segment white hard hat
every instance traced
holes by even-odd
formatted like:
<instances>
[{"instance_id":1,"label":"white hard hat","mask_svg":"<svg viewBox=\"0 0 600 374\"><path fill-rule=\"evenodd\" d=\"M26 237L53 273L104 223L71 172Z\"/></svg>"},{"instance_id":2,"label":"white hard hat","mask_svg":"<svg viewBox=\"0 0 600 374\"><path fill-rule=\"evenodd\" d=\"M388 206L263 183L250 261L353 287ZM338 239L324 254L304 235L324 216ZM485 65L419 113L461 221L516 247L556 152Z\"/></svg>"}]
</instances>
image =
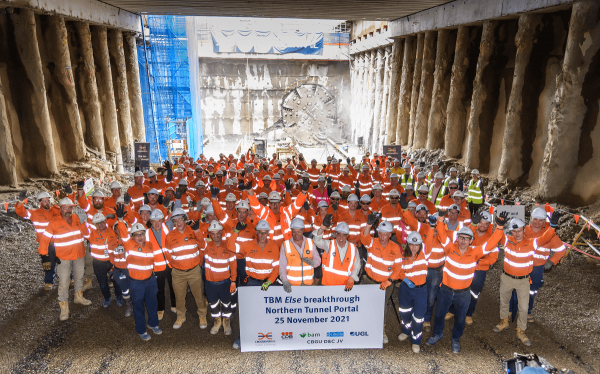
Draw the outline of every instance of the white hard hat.
<instances>
[{"instance_id":1,"label":"white hard hat","mask_svg":"<svg viewBox=\"0 0 600 374\"><path fill-rule=\"evenodd\" d=\"M58 205L61 206L73 206L74 204L72 200L70 198L66 197L60 200Z\"/></svg>"},{"instance_id":2,"label":"white hard hat","mask_svg":"<svg viewBox=\"0 0 600 374\"><path fill-rule=\"evenodd\" d=\"M291 223L290 225L290 229L304 229L304 221L300 218L294 218Z\"/></svg>"},{"instance_id":3,"label":"white hard hat","mask_svg":"<svg viewBox=\"0 0 600 374\"><path fill-rule=\"evenodd\" d=\"M317 208L328 207L328 205L326 201L323 200L318 203Z\"/></svg>"},{"instance_id":4,"label":"white hard hat","mask_svg":"<svg viewBox=\"0 0 600 374\"><path fill-rule=\"evenodd\" d=\"M517 218L513 218L510 222L509 225L509 229L512 230L521 228L525 227L525 223L521 220Z\"/></svg>"},{"instance_id":5,"label":"white hard hat","mask_svg":"<svg viewBox=\"0 0 600 374\"><path fill-rule=\"evenodd\" d=\"M344 185L342 188L342 192L351 192L351 186L349 185Z\"/></svg>"},{"instance_id":6,"label":"white hard hat","mask_svg":"<svg viewBox=\"0 0 600 374\"><path fill-rule=\"evenodd\" d=\"M341 198L341 194L340 196L339 192L335 191L331 194L330 198Z\"/></svg>"},{"instance_id":7,"label":"white hard hat","mask_svg":"<svg viewBox=\"0 0 600 374\"><path fill-rule=\"evenodd\" d=\"M137 171L134 173L134 177L144 177L143 173L141 171Z\"/></svg>"},{"instance_id":8,"label":"white hard hat","mask_svg":"<svg viewBox=\"0 0 600 374\"><path fill-rule=\"evenodd\" d=\"M205 197L201 199L200 204L203 205L211 205L211 202L209 198Z\"/></svg>"},{"instance_id":9,"label":"white hard hat","mask_svg":"<svg viewBox=\"0 0 600 374\"><path fill-rule=\"evenodd\" d=\"M451 167L449 170L449 172L458 172L458 171L455 167Z\"/></svg>"},{"instance_id":10,"label":"white hard hat","mask_svg":"<svg viewBox=\"0 0 600 374\"><path fill-rule=\"evenodd\" d=\"M325 176L322 175L318 177L318 182L325 182L326 180Z\"/></svg>"},{"instance_id":11,"label":"white hard hat","mask_svg":"<svg viewBox=\"0 0 600 374\"><path fill-rule=\"evenodd\" d=\"M147 194L152 194L159 195L158 189L157 191L155 188L153 188L149 190Z\"/></svg>"},{"instance_id":12,"label":"white hard hat","mask_svg":"<svg viewBox=\"0 0 600 374\"><path fill-rule=\"evenodd\" d=\"M474 237L473 232L470 228L465 226L458 230L457 235L467 235L471 237L472 238Z\"/></svg>"},{"instance_id":13,"label":"white hard hat","mask_svg":"<svg viewBox=\"0 0 600 374\"><path fill-rule=\"evenodd\" d=\"M365 165L362 166L363 171L364 170L369 169L369 166L365 164Z\"/></svg>"},{"instance_id":14,"label":"white hard hat","mask_svg":"<svg viewBox=\"0 0 600 374\"><path fill-rule=\"evenodd\" d=\"M206 207L205 212L207 214L213 214L215 213L212 204L210 204Z\"/></svg>"},{"instance_id":15,"label":"white hard hat","mask_svg":"<svg viewBox=\"0 0 600 374\"><path fill-rule=\"evenodd\" d=\"M143 211L147 211L152 212L152 208L151 210L150 206L144 204L144 205L141 206L138 212L141 213Z\"/></svg>"},{"instance_id":16,"label":"white hard hat","mask_svg":"<svg viewBox=\"0 0 600 374\"><path fill-rule=\"evenodd\" d=\"M50 194L49 193L44 191L45 192L40 192L37 196L37 200L40 201L45 198L51 198Z\"/></svg>"},{"instance_id":17,"label":"white hard hat","mask_svg":"<svg viewBox=\"0 0 600 374\"><path fill-rule=\"evenodd\" d=\"M223 185L226 186L231 186L235 184L233 182L232 179L228 179L230 178L226 179Z\"/></svg>"},{"instance_id":18,"label":"white hard hat","mask_svg":"<svg viewBox=\"0 0 600 374\"><path fill-rule=\"evenodd\" d=\"M390 175L390 179L393 178L399 178L399 175L395 173L391 173Z\"/></svg>"},{"instance_id":19,"label":"white hard hat","mask_svg":"<svg viewBox=\"0 0 600 374\"><path fill-rule=\"evenodd\" d=\"M486 221L490 223L492 222L492 217L490 213L486 211L485 211L481 213L482 218L482 221Z\"/></svg>"},{"instance_id":20,"label":"white hard hat","mask_svg":"<svg viewBox=\"0 0 600 374\"><path fill-rule=\"evenodd\" d=\"M162 211L158 209L155 209L151 211L151 214L150 219L154 221L156 221L164 219L164 215Z\"/></svg>"},{"instance_id":21,"label":"white hard hat","mask_svg":"<svg viewBox=\"0 0 600 374\"><path fill-rule=\"evenodd\" d=\"M350 232L348 224L345 222L340 222L336 225L335 230L337 232L343 234L349 234Z\"/></svg>"},{"instance_id":22,"label":"white hard hat","mask_svg":"<svg viewBox=\"0 0 600 374\"><path fill-rule=\"evenodd\" d=\"M195 186L196 188L205 187L205 183L201 180L199 180L196 184Z\"/></svg>"},{"instance_id":23,"label":"white hard hat","mask_svg":"<svg viewBox=\"0 0 600 374\"><path fill-rule=\"evenodd\" d=\"M480 174L478 170L479 169L473 169L471 172L472 175L478 175Z\"/></svg>"},{"instance_id":24,"label":"white hard hat","mask_svg":"<svg viewBox=\"0 0 600 374\"><path fill-rule=\"evenodd\" d=\"M423 241L421 236L418 232L414 231L407 236L406 244L411 244L418 245L422 244Z\"/></svg>"},{"instance_id":25,"label":"white hard hat","mask_svg":"<svg viewBox=\"0 0 600 374\"><path fill-rule=\"evenodd\" d=\"M171 217L176 218L174 217L183 216L185 218L187 217L185 212L184 210L180 208L175 208L177 209L174 209L171 215Z\"/></svg>"},{"instance_id":26,"label":"white hard hat","mask_svg":"<svg viewBox=\"0 0 600 374\"><path fill-rule=\"evenodd\" d=\"M105 196L103 192L99 190L97 190L93 192L92 196L93 198L97 197L101 198L105 198Z\"/></svg>"},{"instance_id":27,"label":"white hard hat","mask_svg":"<svg viewBox=\"0 0 600 374\"><path fill-rule=\"evenodd\" d=\"M92 223L94 224L97 224L101 222L106 221L106 217L101 213L97 212L98 213L95 213L92 219Z\"/></svg>"},{"instance_id":28,"label":"white hard hat","mask_svg":"<svg viewBox=\"0 0 600 374\"><path fill-rule=\"evenodd\" d=\"M149 178L156 176L157 174L153 169L149 169L147 174Z\"/></svg>"},{"instance_id":29,"label":"white hard hat","mask_svg":"<svg viewBox=\"0 0 600 374\"><path fill-rule=\"evenodd\" d=\"M272 191L269 195L268 197L269 201L274 202L279 202L281 201L281 197L280 194L274 191Z\"/></svg>"},{"instance_id":30,"label":"white hard hat","mask_svg":"<svg viewBox=\"0 0 600 374\"><path fill-rule=\"evenodd\" d=\"M444 177L444 176L441 172L437 172L434 176L434 178L439 179L443 179Z\"/></svg>"},{"instance_id":31,"label":"white hard hat","mask_svg":"<svg viewBox=\"0 0 600 374\"><path fill-rule=\"evenodd\" d=\"M245 200L241 200L236 206L236 209L245 209L249 210L250 208L249 204Z\"/></svg>"},{"instance_id":32,"label":"white hard hat","mask_svg":"<svg viewBox=\"0 0 600 374\"><path fill-rule=\"evenodd\" d=\"M463 192L459 190L460 191L456 191L453 195L452 198L456 198L454 197L460 198L464 198L465 196Z\"/></svg>"},{"instance_id":33,"label":"white hard hat","mask_svg":"<svg viewBox=\"0 0 600 374\"><path fill-rule=\"evenodd\" d=\"M258 199L268 199L269 197L265 192L261 192L258 197Z\"/></svg>"},{"instance_id":34,"label":"white hard hat","mask_svg":"<svg viewBox=\"0 0 600 374\"><path fill-rule=\"evenodd\" d=\"M425 185L421 185L418 190L418 192L429 192L429 188Z\"/></svg>"},{"instance_id":35,"label":"white hard hat","mask_svg":"<svg viewBox=\"0 0 600 374\"><path fill-rule=\"evenodd\" d=\"M271 180L271 176L269 174L265 174L262 179L263 180Z\"/></svg>"},{"instance_id":36,"label":"white hard hat","mask_svg":"<svg viewBox=\"0 0 600 374\"><path fill-rule=\"evenodd\" d=\"M383 188L381 184L379 183L378 183L373 186L373 190L378 190L383 191Z\"/></svg>"},{"instance_id":37,"label":"white hard hat","mask_svg":"<svg viewBox=\"0 0 600 374\"><path fill-rule=\"evenodd\" d=\"M178 185L181 186L188 186L188 184L187 180L182 178L182 179L179 180Z\"/></svg>"},{"instance_id":38,"label":"white hard hat","mask_svg":"<svg viewBox=\"0 0 600 374\"><path fill-rule=\"evenodd\" d=\"M219 221L214 220L210 222L207 232L217 232L223 230L223 226L221 225Z\"/></svg>"},{"instance_id":39,"label":"white hard hat","mask_svg":"<svg viewBox=\"0 0 600 374\"><path fill-rule=\"evenodd\" d=\"M387 221L383 221L379 224L378 229L379 232L387 233L391 233L393 230L393 226L391 222Z\"/></svg>"},{"instance_id":40,"label":"white hard hat","mask_svg":"<svg viewBox=\"0 0 600 374\"><path fill-rule=\"evenodd\" d=\"M231 193L228 193L225 199L226 202L234 201L233 202L237 201L237 199L235 195L236 194Z\"/></svg>"},{"instance_id":41,"label":"white hard hat","mask_svg":"<svg viewBox=\"0 0 600 374\"><path fill-rule=\"evenodd\" d=\"M144 232L146 231L146 227L140 223L134 223L131 228L131 233L132 235L138 232Z\"/></svg>"},{"instance_id":42,"label":"white hard hat","mask_svg":"<svg viewBox=\"0 0 600 374\"><path fill-rule=\"evenodd\" d=\"M360 199L361 202L365 202L370 203L371 201L371 197L369 195L365 194L366 195L362 195Z\"/></svg>"},{"instance_id":43,"label":"white hard hat","mask_svg":"<svg viewBox=\"0 0 600 374\"><path fill-rule=\"evenodd\" d=\"M271 228L270 227L269 223L265 220L260 220L257 224L255 228L256 231L270 231Z\"/></svg>"},{"instance_id":44,"label":"white hard hat","mask_svg":"<svg viewBox=\"0 0 600 374\"><path fill-rule=\"evenodd\" d=\"M531 214L531 218L539 219L544 220L547 218L547 214L544 208L537 207L539 208L534 209L532 213Z\"/></svg>"},{"instance_id":45,"label":"white hard hat","mask_svg":"<svg viewBox=\"0 0 600 374\"><path fill-rule=\"evenodd\" d=\"M350 202L358 202L359 200L357 196L355 194L351 194L348 198L347 201Z\"/></svg>"},{"instance_id":46,"label":"white hard hat","mask_svg":"<svg viewBox=\"0 0 600 374\"><path fill-rule=\"evenodd\" d=\"M281 177L279 173L275 173L273 177L273 180L281 180Z\"/></svg>"},{"instance_id":47,"label":"white hard hat","mask_svg":"<svg viewBox=\"0 0 600 374\"><path fill-rule=\"evenodd\" d=\"M416 212L424 211L429 212L429 210L427 206L423 204L419 204L416 208Z\"/></svg>"},{"instance_id":48,"label":"white hard hat","mask_svg":"<svg viewBox=\"0 0 600 374\"><path fill-rule=\"evenodd\" d=\"M460 207L458 205L454 204L453 204L449 206L448 210L457 210L458 213L460 213Z\"/></svg>"},{"instance_id":49,"label":"white hard hat","mask_svg":"<svg viewBox=\"0 0 600 374\"><path fill-rule=\"evenodd\" d=\"M448 186L453 185L459 186L458 185L458 181L453 179L454 180L450 180L448 183Z\"/></svg>"},{"instance_id":50,"label":"white hard hat","mask_svg":"<svg viewBox=\"0 0 600 374\"><path fill-rule=\"evenodd\" d=\"M412 201L411 200L408 204L408 208L415 208L416 210L417 206L416 202Z\"/></svg>"},{"instance_id":51,"label":"white hard hat","mask_svg":"<svg viewBox=\"0 0 600 374\"><path fill-rule=\"evenodd\" d=\"M395 196L399 197L400 195L399 191L395 189L392 189L389 193L390 198L391 196Z\"/></svg>"},{"instance_id":52,"label":"white hard hat","mask_svg":"<svg viewBox=\"0 0 600 374\"><path fill-rule=\"evenodd\" d=\"M414 185L412 184L408 184L404 187L406 191L407 190L413 190L414 192Z\"/></svg>"},{"instance_id":53,"label":"white hard hat","mask_svg":"<svg viewBox=\"0 0 600 374\"><path fill-rule=\"evenodd\" d=\"M111 191L113 189L122 189L122 185L117 181L113 181L110 186Z\"/></svg>"}]
</instances>

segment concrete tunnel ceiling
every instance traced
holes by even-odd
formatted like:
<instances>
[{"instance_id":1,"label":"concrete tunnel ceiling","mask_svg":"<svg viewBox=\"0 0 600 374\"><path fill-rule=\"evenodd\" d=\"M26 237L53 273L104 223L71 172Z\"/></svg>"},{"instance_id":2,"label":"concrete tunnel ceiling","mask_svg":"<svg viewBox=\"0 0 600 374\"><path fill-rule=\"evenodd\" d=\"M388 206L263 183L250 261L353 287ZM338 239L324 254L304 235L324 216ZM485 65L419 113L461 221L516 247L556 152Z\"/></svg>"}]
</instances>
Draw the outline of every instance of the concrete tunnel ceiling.
<instances>
[{"instance_id":1,"label":"concrete tunnel ceiling","mask_svg":"<svg viewBox=\"0 0 600 374\"><path fill-rule=\"evenodd\" d=\"M326 19L357 20L393 20L450 2L449 0L401 0L397 1L381 0L372 0L368 1L360 0L329 1L315 0L299 0L295 1L283 0L266 1L256 0L226 0L217 2L212 0L103 0L103 2L134 13L165 14L193 16L215 16L246 17Z\"/></svg>"}]
</instances>

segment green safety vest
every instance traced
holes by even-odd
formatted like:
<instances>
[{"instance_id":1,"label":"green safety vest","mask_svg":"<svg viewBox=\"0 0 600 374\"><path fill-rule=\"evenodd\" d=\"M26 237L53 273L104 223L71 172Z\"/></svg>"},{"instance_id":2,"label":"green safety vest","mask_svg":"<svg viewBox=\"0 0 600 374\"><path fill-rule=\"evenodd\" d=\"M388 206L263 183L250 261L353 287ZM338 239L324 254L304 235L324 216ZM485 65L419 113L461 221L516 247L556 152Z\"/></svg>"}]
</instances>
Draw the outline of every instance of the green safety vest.
<instances>
[{"instance_id":1,"label":"green safety vest","mask_svg":"<svg viewBox=\"0 0 600 374\"><path fill-rule=\"evenodd\" d=\"M432 201L433 195L434 184L431 184L429 189L428 200L433 202L436 207L440 207L439 206L443 197L444 196L447 189L447 186L441 185L436 199L435 202Z\"/></svg>"},{"instance_id":2,"label":"green safety vest","mask_svg":"<svg viewBox=\"0 0 600 374\"><path fill-rule=\"evenodd\" d=\"M482 204L483 202L483 198L481 188L481 180L474 182L474 180L469 181L468 190L468 199L467 201L474 204Z\"/></svg>"},{"instance_id":3,"label":"green safety vest","mask_svg":"<svg viewBox=\"0 0 600 374\"><path fill-rule=\"evenodd\" d=\"M410 184L413 184L414 186L414 183L412 175L413 174L407 173L403 176L401 185L402 183L403 189L406 185ZM408 175L408 179L407 177Z\"/></svg>"}]
</instances>

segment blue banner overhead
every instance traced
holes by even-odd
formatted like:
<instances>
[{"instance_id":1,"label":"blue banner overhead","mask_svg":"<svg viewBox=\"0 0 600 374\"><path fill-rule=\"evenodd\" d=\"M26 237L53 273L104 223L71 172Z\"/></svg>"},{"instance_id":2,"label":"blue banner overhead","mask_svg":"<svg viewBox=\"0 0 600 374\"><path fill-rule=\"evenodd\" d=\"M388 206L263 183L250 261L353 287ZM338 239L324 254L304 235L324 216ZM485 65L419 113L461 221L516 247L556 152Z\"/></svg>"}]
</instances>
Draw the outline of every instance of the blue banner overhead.
<instances>
[{"instance_id":1,"label":"blue banner overhead","mask_svg":"<svg viewBox=\"0 0 600 374\"><path fill-rule=\"evenodd\" d=\"M302 32L298 31L290 32L260 31L254 30L216 30L211 32L213 44L213 51L216 53L250 53L273 54L281 54L296 53L308 55L322 55L324 36L322 32L316 33Z\"/></svg>"}]
</instances>

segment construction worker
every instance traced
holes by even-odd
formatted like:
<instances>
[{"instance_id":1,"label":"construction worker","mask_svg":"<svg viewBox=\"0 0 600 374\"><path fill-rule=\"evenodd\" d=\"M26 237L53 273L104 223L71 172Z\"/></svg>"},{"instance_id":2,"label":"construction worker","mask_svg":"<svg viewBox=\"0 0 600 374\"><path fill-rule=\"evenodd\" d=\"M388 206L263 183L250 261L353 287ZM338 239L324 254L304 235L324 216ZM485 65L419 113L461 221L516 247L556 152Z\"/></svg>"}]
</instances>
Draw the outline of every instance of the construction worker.
<instances>
[{"instance_id":1,"label":"construction worker","mask_svg":"<svg viewBox=\"0 0 600 374\"><path fill-rule=\"evenodd\" d=\"M387 199L389 198L389 194L391 190L395 190L399 193L400 193L404 192L404 188L402 186L399 182L400 178L398 174L392 172L390 175L389 180L389 184L386 184L383 189L383 193L382 196Z\"/></svg>"},{"instance_id":2,"label":"construction worker","mask_svg":"<svg viewBox=\"0 0 600 374\"><path fill-rule=\"evenodd\" d=\"M79 217L72 215L74 204L69 198L62 198L59 203L60 215L51 219L43 234L39 243L38 252L42 255L48 255L48 248L50 243L54 243L57 268L56 266L56 272L59 278L58 293L58 299L61 311L60 316L61 321L67 320L69 315L68 299L71 273L73 274L74 286L74 303L86 306L92 303L83 297L83 280L85 268L85 255L84 238L89 237L89 232L88 227L80 222Z\"/></svg>"},{"instance_id":3,"label":"construction worker","mask_svg":"<svg viewBox=\"0 0 600 374\"><path fill-rule=\"evenodd\" d=\"M176 300L177 319L173 325L173 329L179 329L186 320L186 301L187 289L189 288L195 300L199 319L199 326L201 330L207 328L207 307L205 302L203 282L201 269L203 257L198 246L196 234L194 232L193 228L186 224L187 218L185 213L182 209L176 208L173 212L171 218L175 227L166 235L165 246L165 254L168 262L172 267L172 287L174 291ZM159 215L160 211L155 214Z\"/></svg>"},{"instance_id":4,"label":"construction worker","mask_svg":"<svg viewBox=\"0 0 600 374\"><path fill-rule=\"evenodd\" d=\"M493 332L500 332L509 328L509 305L513 290L517 292L518 303L517 330L517 337L524 345L531 346L531 342L525 333L527 326L527 318L529 305L530 285L530 275L533 269L535 248L543 247L552 240L561 215L556 209L550 219L550 228L537 238L525 238L525 223L517 218L512 219L509 225L511 236L507 236L504 246L504 266L500 281L500 322L493 328Z\"/></svg>"},{"instance_id":5,"label":"construction worker","mask_svg":"<svg viewBox=\"0 0 600 374\"><path fill-rule=\"evenodd\" d=\"M230 317L234 311L231 300L232 295L237 289L236 285L237 267L235 254L227 250L227 243L223 238L223 226L215 220L209 223L208 231L210 238L204 239L204 246L205 276L206 278L205 289L212 316L214 320L214 324L210 331L212 335L217 334L222 325L226 336L232 333L230 322Z\"/></svg>"},{"instance_id":6,"label":"construction worker","mask_svg":"<svg viewBox=\"0 0 600 374\"><path fill-rule=\"evenodd\" d=\"M381 212L383 207L388 204L388 199L384 197L383 196L383 189L382 184L378 183L374 185L372 190L373 196L370 203L370 207L372 211L377 212Z\"/></svg>"},{"instance_id":7,"label":"construction worker","mask_svg":"<svg viewBox=\"0 0 600 374\"><path fill-rule=\"evenodd\" d=\"M308 285L312 285L314 281L314 268L318 267L321 263L321 259L314 243L312 239L303 236L304 224L303 220L295 218L290 224L291 238L284 241L280 248L279 265L279 275L286 293L292 293L292 286Z\"/></svg>"},{"instance_id":8,"label":"construction worker","mask_svg":"<svg viewBox=\"0 0 600 374\"><path fill-rule=\"evenodd\" d=\"M124 243L124 250L126 254L127 267L130 279L130 290L133 307L135 323L135 330L144 341L150 340L151 338L146 329L146 312L148 315L148 326L157 336L163 332L158 325L159 323L157 311L157 296L158 289L156 276L154 276L155 258L154 253L155 249L153 245L146 240L147 236L146 227L139 223L134 223L131 228L130 237L125 237L127 230L123 221L123 208L116 208L117 216L119 219L118 228Z\"/></svg>"},{"instance_id":9,"label":"construction worker","mask_svg":"<svg viewBox=\"0 0 600 374\"><path fill-rule=\"evenodd\" d=\"M432 185L430 183L429 189L428 200L435 204L436 208L441 208L441 202L443 198L447 191L447 187L443 185L442 181L443 179L443 174L439 172L434 174Z\"/></svg>"},{"instance_id":10,"label":"construction worker","mask_svg":"<svg viewBox=\"0 0 600 374\"><path fill-rule=\"evenodd\" d=\"M370 194L373 186L373 180L370 171L369 165L366 164L362 166L362 173L358 177L355 186L358 191L357 194L359 195Z\"/></svg>"},{"instance_id":11,"label":"construction worker","mask_svg":"<svg viewBox=\"0 0 600 374\"><path fill-rule=\"evenodd\" d=\"M426 206L427 207L429 212L433 212L432 213L437 211L436 205L430 201L428 199L429 191L429 187L425 185L421 185L418 189L418 197L414 199L413 199L417 204L418 205L422 204Z\"/></svg>"},{"instance_id":12,"label":"construction worker","mask_svg":"<svg viewBox=\"0 0 600 374\"><path fill-rule=\"evenodd\" d=\"M340 214L339 214L337 218L338 222L344 222L348 225L349 229L349 236L348 240L352 243L356 245L361 245L360 242L361 233L364 228L366 224L366 216L357 210L359 202L359 198L353 194L348 197L347 203L349 208Z\"/></svg>"},{"instance_id":13,"label":"construction worker","mask_svg":"<svg viewBox=\"0 0 600 374\"><path fill-rule=\"evenodd\" d=\"M483 203L484 189L482 182L479 178L479 172L477 169L473 169L471 173L472 178L469 182L467 186L468 192L468 198L467 198L469 209L471 215L475 214L479 209Z\"/></svg>"},{"instance_id":14,"label":"construction worker","mask_svg":"<svg viewBox=\"0 0 600 374\"><path fill-rule=\"evenodd\" d=\"M553 266L557 265L565 253L565 245L556 234L551 241L545 245L535 248L533 268L530 277L531 280L527 323L531 323L535 321L532 315L534 300L537 294L544 283L543 276L545 271L551 270ZM546 221L548 217L545 209L538 207L531 214L530 224L525 227L525 239L536 238L542 235L550 224ZM510 308L510 312L518 310L518 301L516 291L513 291Z\"/></svg>"},{"instance_id":15,"label":"construction worker","mask_svg":"<svg viewBox=\"0 0 600 374\"><path fill-rule=\"evenodd\" d=\"M344 285L346 291L350 291L355 283L359 281L359 273L361 268L360 259L357 248L354 244L348 242L349 228L345 222L341 222L336 225L335 232L335 239L330 241L322 238L331 225L331 221L326 218L323 223L314 236L314 241L316 246L324 250L321 260L323 277L322 275L322 285Z\"/></svg>"},{"instance_id":16,"label":"construction worker","mask_svg":"<svg viewBox=\"0 0 600 374\"><path fill-rule=\"evenodd\" d=\"M107 218L100 212L94 214L92 219L93 229L90 225L90 233L88 239L90 246L91 255L93 258L93 270L104 298L102 306L107 309L110 306L111 296L109 285L108 274L113 268L113 264L110 260L110 252L114 252L114 250L118 245L118 239L117 235L113 229L107 225ZM119 307L124 305L122 293L118 283L113 278L113 283L116 302Z\"/></svg>"},{"instance_id":17,"label":"construction worker","mask_svg":"<svg viewBox=\"0 0 600 374\"><path fill-rule=\"evenodd\" d=\"M44 232L50 221L54 218L60 216L60 207L51 205L51 196L46 192L40 192L37 196L37 201L39 205L39 209L26 209L24 203L26 197L27 191L22 191L19 196L19 200L15 206L15 210L16 214L31 221L34 226L36 233L36 242L40 243ZM44 290L48 291L52 290L53 286L55 271L55 248L53 243L49 243L48 247L45 248L39 247L39 252L44 272Z\"/></svg>"},{"instance_id":18,"label":"construction worker","mask_svg":"<svg viewBox=\"0 0 600 374\"><path fill-rule=\"evenodd\" d=\"M361 241L365 248L368 254L362 277L362 284L379 284L381 290L385 290L384 317L384 321L387 314L387 303L391 296L394 287L393 284L400 276L399 260L401 255L400 247L395 243L390 240L393 233L393 225L388 221L383 221L377 226L378 238L373 238L370 233L372 229L380 218L374 214L370 214L367 219L366 225L361 236ZM388 343L388 338L385 332L385 321L384 324L383 341L384 345Z\"/></svg>"},{"instance_id":19,"label":"construction worker","mask_svg":"<svg viewBox=\"0 0 600 374\"><path fill-rule=\"evenodd\" d=\"M166 184L164 180L158 180L157 175L157 174L153 169L149 169L148 172L148 179L144 181L144 185L148 186L149 189L154 189L159 192L157 193L159 194L163 191L166 186Z\"/></svg>"},{"instance_id":20,"label":"construction worker","mask_svg":"<svg viewBox=\"0 0 600 374\"><path fill-rule=\"evenodd\" d=\"M129 318L133 312L133 306L129 290L129 282L130 284L129 273L127 267L126 254L124 250L124 242L122 237L121 237L117 222L113 227L113 231L117 234L117 246L111 250L109 247L109 258L113 266L113 278L120 288L122 297L126 306L124 315ZM127 234L124 239L129 239L129 234Z\"/></svg>"},{"instance_id":21,"label":"construction worker","mask_svg":"<svg viewBox=\"0 0 600 374\"><path fill-rule=\"evenodd\" d=\"M508 213L504 212L496 219L497 229L486 243L478 247L471 246L473 239L473 233L470 228L464 227L458 231L457 243L452 243L448 238L444 222L445 211L439 211L436 228L445 252L446 258L442 283L438 292L433 334L427 341L427 345L434 345L442 338L446 313L453 304L455 308L454 323L451 346L454 353L459 353L461 348L459 340L463 334L466 314L470 301L470 288L477 261L492 251L503 237L503 227L507 220ZM436 218L432 216L428 221L435 224Z\"/></svg>"},{"instance_id":22,"label":"construction worker","mask_svg":"<svg viewBox=\"0 0 600 374\"><path fill-rule=\"evenodd\" d=\"M127 192L131 197L131 202L133 205L133 210L137 212L139 208L144 202L144 194L147 194L150 188L146 185L143 184L144 179L144 175L141 171L137 171L134 175L134 185L129 188Z\"/></svg>"},{"instance_id":23,"label":"construction worker","mask_svg":"<svg viewBox=\"0 0 600 374\"><path fill-rule=\"evenodd\" d=\"M458 184L458 190L463 191L463 181L462 179L458 177L458 171L455 167L451 167L448 171L448 173L449 173L444 182L444 185L448 186L450 181L455 180Z\"/></svg>"},{"instance_id":24,"label":"construction worker","mask_svg":"<svg viewBox=\"0 0 600 374\"><path fill-rule=\"evenodd\" d=\"M105 199L104 204L104 206L108 208L115 209L117 202L117 201L121 196L122 198L122 187L121 183L117 181L113 181L110 186L111 192L111 197ZM83 188L83 185L80 187Z\"/></svg>"},{"instance_id":25,"label":"construction worker","mask_svg":"<svg viewBox=\"0 0 600 374\"><path fill-rule=\"evenodd\" d=\"M425 178L428 184L429 184L433 183L436 177L436 173L437 175L439 172L439 168L441 161L440 163L436 163L434 161L431 165L431 170L426 174L426 178ZM443 174L440 173L441 175L442 180L443 178Z\"/></svg>"},{"instance_id":26,"label":"construction worker","mask_svg":"<svg viewBox=\"0 0 600 374\"><path fill-rule=\"evenodd\" d=\"M411 348L414 353L419 353L421 344L424 319L427 308L427 300L428 296L426 284L426 280L428 271L428 264L426 252L431 245L433 236L431 229L424 244L421 235L417 232L411 232L407 238L407 243L399 257L400 267L399 265L400 273L399 277L403 280L399 288L399 310L402 321L402 333L397 337L401 341L406 341L410 335L412 346Z\"/></svg>"}]
</instances>

